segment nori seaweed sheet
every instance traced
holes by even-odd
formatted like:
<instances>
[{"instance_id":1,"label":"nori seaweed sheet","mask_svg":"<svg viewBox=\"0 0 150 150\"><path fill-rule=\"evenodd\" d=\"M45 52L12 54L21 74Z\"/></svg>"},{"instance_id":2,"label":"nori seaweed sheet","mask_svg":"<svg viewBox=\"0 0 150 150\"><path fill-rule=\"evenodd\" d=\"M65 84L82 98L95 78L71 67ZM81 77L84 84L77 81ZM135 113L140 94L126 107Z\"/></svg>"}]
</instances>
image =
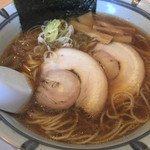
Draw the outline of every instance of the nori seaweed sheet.
<instances>
[{"instance_id":1,"label":"nori seaweed sheet","mask_svg":"<svg viewBox=\"0 0 150 150\"><path fill-rule=\"evenodd\" d=\"M94 13L96 9L96 1L98 0L14 0L15 5L20 19L21 26L23 31L26 31L32 27L36 25L40 25L44 23L43 22L47 20L56 19L60 18L63 19L74 16L78 16L88 12L91 11Z\"/></svg>"}]
</instances>

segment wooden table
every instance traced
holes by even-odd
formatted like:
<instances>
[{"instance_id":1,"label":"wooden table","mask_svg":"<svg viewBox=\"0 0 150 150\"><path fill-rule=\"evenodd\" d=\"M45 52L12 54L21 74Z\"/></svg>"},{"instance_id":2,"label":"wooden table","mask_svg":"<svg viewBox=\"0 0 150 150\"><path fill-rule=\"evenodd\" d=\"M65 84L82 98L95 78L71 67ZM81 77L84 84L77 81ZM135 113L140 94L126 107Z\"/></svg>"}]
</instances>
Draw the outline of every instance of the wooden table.
<instances>
[{"instance_id":1,"label":"wooden table","mask_svg":"<svg viewBox=\"0 0 150 150\"><path fill-rule=\"evenodd\" d=\"M0 0L0 9L6 6L12 2L14 1L12 0Z\"/></svg>"}]
</instances>

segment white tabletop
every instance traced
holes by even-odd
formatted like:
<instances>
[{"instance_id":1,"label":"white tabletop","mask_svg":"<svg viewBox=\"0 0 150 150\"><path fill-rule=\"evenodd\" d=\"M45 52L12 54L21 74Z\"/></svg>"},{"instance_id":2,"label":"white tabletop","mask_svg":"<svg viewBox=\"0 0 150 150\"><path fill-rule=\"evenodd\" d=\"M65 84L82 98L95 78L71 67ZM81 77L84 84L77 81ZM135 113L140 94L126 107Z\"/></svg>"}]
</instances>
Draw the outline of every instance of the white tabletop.
<instances>
[{"instance_id":1,"label":"white tabletop","mask_svg":"<svg viewBox=\"0 0 150 150\"><path fill-rule=\"evenodd\" d=\"M0 139L0 150L17 150L17 149L8 144Z\"/></svg>"}]
</instances>

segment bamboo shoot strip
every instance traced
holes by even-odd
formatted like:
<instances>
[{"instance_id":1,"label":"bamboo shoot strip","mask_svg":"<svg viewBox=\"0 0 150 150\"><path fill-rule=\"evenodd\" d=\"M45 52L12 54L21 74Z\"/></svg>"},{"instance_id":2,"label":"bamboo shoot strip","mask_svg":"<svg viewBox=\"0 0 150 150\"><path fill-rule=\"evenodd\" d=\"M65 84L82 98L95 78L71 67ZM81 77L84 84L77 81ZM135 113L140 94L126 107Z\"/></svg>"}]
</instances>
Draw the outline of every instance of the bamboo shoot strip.
<instances>
[{"instance_id":1,"label":"bamboo shoot strip","mask_svg":"<svg viewBox=\"0 0 150 150\"><path fill-rule=\"evenodd\" d=\"M131 43L132 41L132 36L127 36L123 35L125 36L115 36L113 37L113 41L118 42Z\"/></svg>"},{"instance_id":2,"label":"bamboo shoot strip","mask_svg":"<svg viewBox=\"0 0 150 150\"><path fill-rule=\"evenodd\" d=\"M106 22L98 20L94 21L96 22L96 25L101 25L99 26L107 27L112 26L112 25Z\"/></svg>"},{"instance_id":3,"label":"bamboo shoot strip","mask_svg":"<svg viewBox=\"0 0 150 150\"><path fill-rule=\"evenodd\" d=\"M92 28L92 27L95 23L92 13L93 12L90 12L85 14L81 16L80 16L77 18L80 23L88 26L91 28Z\"/></svg>"},{"instance_id":4,"label":"bamboo shoot strip","mask_svg":"<svg viewBox=\"0 0 150 150\"><path fill-rule=\"evenodd\" d=\"M101 25L99 26L106 27L113 28L121 30L126 34L134 34L136 30L134 29L136 28L129 27L125 27L116 25L112 25L106 22L98 20L96 20L96 25Z\"/></svg>"},{"instance_id":5,"label":"bamboo shoot strip","mask_svg":"<svg viewBox=\"0 0 150 150\"><path fill-rule=\"evenodd\" d=\"M122 35L125 33L123 31L115 28L109 27L103 27L95 25L93 25L93 29L97 30L98 31L103 32L107 34L116 35Z\"/></svg>"},{"instance_id":6,"label":"bamboo shoot strip","mask_svg":"<svg viewBox=\"0 0 150 150\"><path fill-rule=\"evenodd\" d=\"M76 21L71 21L70 24L72 24L75 30L82 32L91 37L93 37L97 39L99 41L105 44L108 44L112 41L113 37L113 36L106 34L98 32L97 32L93 30L89 27L80 23Z\"/></svg>"}]
</instances>

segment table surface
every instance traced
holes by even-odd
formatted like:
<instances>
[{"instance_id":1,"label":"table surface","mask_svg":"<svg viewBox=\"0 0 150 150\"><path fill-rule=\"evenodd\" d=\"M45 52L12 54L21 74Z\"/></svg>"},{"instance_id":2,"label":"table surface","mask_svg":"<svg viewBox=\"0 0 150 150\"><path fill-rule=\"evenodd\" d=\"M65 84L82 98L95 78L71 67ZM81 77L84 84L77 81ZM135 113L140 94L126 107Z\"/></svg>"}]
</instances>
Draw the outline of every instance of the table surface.
<instances>
[{"instance_id":1,"label":"table surface","mask_svg":"<svg viewBox=\"0 0 150 150\"><path fill-rule=\"evenodd\" d=\"M13 0L0 0L0 9L11 3Z\"/></svg>"},{"instance_id":2,"label":"table surface","mask_svg":"<svg viewBox=\"0 0 150 150\"><path fill-rule=\"evenodd\" d=\"M0 150L17 150L17 149L6 143L0 139Z\"/></svg>"}]
</instances>

